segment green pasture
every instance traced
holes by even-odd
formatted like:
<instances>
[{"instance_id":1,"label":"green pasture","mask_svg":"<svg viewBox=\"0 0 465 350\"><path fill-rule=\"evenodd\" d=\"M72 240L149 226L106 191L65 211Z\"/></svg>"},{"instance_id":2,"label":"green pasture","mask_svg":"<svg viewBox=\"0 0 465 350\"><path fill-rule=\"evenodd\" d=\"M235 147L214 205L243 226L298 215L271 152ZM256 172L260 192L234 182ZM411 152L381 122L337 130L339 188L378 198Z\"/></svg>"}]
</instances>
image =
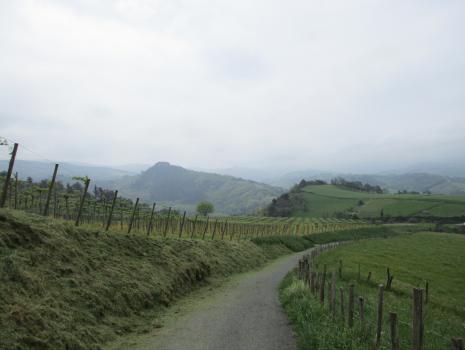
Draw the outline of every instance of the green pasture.
<instances>
[{"instance_id":1,"label":"green pasture","mask_svg":"<svg viewBox=\"0 0 465 350\"><path fill-rule=\"evenodd\" d=\"M292 275L287 278L281 289L281 299L296 328L301 348L324 349L369 349L373 343L376 307L378 298L378 284L386 284L387 274L386 269L390 268L391 273L394 277L391 289L384 292L383 332L381 349L390 349L388 316L389 312L397 312L399 321L400 349L407 349L411 347L412 311L412 288L425 288L427 281L429 285L429 296L428 303L424 305L424 349L449 349L452 336L465 338L465 235L430 232L422 232L385 239L375 239L354 242L324 253L316 259L319 271L325 264L330 273L336 270L342 260L342 278L337 280L337 289L342 288L348 293L348 285L355 284L356 301L360 295L365 299L367 327L365 331L360 328L358 304L355 309L355 326L352 330L342 325L340 313L334 321L327 310L327 304L323 307L308 292L306 287ZM368 272L371 272L371 281L367 281ZM337 311L341 307L337 298Z\"/></svg>"}]
</instances>

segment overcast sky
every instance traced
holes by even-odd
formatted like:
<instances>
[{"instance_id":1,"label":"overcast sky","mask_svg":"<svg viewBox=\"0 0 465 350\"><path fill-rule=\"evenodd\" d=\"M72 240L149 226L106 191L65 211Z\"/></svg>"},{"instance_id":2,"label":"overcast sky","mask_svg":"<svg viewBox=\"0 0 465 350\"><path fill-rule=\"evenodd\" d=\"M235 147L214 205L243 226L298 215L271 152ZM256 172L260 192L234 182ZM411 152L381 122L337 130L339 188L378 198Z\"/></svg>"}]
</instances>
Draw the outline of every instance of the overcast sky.
<instances>
[{"instance_id":1,"label":"overcast sky","mask_svg":"<svg viewBox=\"0 0 465 350\"><path fill-rule=\"evenodd\" d=\"M19 143L50 159L103 164L148 163L164 160L188 167L202 168L245 167L311 168L345 170L394 168L418 162L465 159L465 1L431 0L412 1L340 0L329 1L219 0L58 0L52 1L0 0L0 135Z\"/></svg>"}]
</instances>

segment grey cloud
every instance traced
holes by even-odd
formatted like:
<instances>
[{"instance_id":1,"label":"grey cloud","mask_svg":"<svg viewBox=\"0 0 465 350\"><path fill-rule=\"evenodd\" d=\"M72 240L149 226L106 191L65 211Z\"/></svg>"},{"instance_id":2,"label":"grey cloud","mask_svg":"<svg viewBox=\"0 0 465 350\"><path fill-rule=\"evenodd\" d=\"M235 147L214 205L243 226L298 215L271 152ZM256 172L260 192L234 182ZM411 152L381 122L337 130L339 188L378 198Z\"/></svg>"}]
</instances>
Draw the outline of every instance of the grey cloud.
<instances>
[{"instance_id":1,"label":"grey cloud","mask_svg":"<svg viewBox=\"0 0 465 350\"><path fill-rule=\"evenodd\" d=\"M0 116L2 136L22 142L48 158L101 164L148 163L164 160L196 168L250 167L327 168L347 171L356 166L386 169L418 161L456 160L465 157L465 66L462 34L465 30L465 4L461 1L332 1L212 1L163 0L47 1L20 0L0 2Z\"/></svg>"}]
</instances>

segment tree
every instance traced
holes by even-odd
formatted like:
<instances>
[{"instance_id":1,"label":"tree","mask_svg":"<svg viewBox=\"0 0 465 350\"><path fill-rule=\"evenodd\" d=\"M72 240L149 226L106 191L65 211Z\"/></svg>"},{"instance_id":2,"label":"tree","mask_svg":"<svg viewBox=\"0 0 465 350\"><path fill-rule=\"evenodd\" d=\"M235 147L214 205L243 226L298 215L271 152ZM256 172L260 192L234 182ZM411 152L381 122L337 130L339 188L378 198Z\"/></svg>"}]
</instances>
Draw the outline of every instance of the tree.
<instances>
[{"instance_id":1,"label":"tree","mask_svg":"<svg viewBox=\"0 0 465 350\"><path fill-rule=\"evenodd\" d=\"M197 206L197 213L199 213L201 215L206 216L209 214L214 212L214 207L212 203L208 202L199 202Z\"/></svg>"}]
</instances>

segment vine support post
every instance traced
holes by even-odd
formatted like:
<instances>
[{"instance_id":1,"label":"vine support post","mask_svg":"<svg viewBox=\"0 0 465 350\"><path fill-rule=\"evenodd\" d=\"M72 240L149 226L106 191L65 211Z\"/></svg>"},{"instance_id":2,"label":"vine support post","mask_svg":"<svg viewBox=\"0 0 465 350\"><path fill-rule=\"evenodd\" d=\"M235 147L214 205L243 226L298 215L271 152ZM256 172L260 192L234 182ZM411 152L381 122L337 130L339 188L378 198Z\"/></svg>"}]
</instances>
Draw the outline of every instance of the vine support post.
<instances>
[{"instance_id":1,"label":"vine support post","mask_svg":"<svg viewBox=\"0 0 465 350\"><path fill-rule=\"evenodd\" d=\"M115 190L114 195L112 202L112 203L106 226L106 229L104 230L108 231L111 225L113 213L117 198L118 194L118 190Z\"/></svg>"},{"instance_id":2,"label":"vine support post","mask_svg":"<svg viewBox=\"0 0 465 350\"><path fill-rule=\"evenodd\" d=\"M154 202L152 207L150 219L148 225L147 231L147 235L150 235L151 231L152 231L153 219L155 211L156 203L155 204Z\"/></svg>"},{"instance_id":3,"label":"vine support post","mask_svg":"<svg viewBox=\"0 0 465 350\"><path fill-rule=\"evenodd\" d=\"M132 233L131 232L135 217L136 214L139 201L139 198L136 198L136 201L133 210L130 220L128 228L128 234Z\"/></svg>"},{"instance_id":4,"label":"vine support post","mask_svg":"<svg viewBox=\"0 0 465 350\"><path fill-rule=\"evenodd\" d=\"M84 205L88 189L90 183L90 179L86 177L85 181L85 185L84 190L80 203L76 219L75 224L75 226L79 226L80 221L83 207Z\"/></svg>"},{"instance_id":5,"label":"vine support post","mask_svg":"<svg viewBox=\"0 0 465 350\"><path fill-rule=\"evenodd\" d=\"M55 164L51 182L50 183L49 187L46 201L43 213L43 216L47 216L48 214L50 202L52 195L53 189L55 182L59 165L60 164Z\"/></svg>"},{"instance_id":6,"label":"vine support post","mask_svg":"<svg viewBox=\"0 0 465 350\"><path fill-rule=\"evenodd\" d=\"M181 238L185 222L186 215L186 211L184 211L181 224L180 228L179 237L180 238Z\"/></svg>"},{"instance_id":7,"label":"vine support post","mask_svg":"<svg viewBox=\"0 0 465 350\"><path fill-rule=\"evenodd\" d=\"M9 165L1 197L0 198L0 208L4 207L6 202L9 185L16 157L18 147L18 143L14 143L13 149L9 163Z\"/></svg>"},{"instance_id":8,"label":"vine support post","mask_svg":"<svg viewBox=\"0 0 465 350\"><path fill-rule=\"evenodd\" d=\"M167 232L170 218L171 214L171 207L169 207L168 211L168 215L166 221L163 234L163 237L166 237Z\"/></svg>"},{"instance_id":9,"label":"vine support post","mask_svg":"<svg viewBox=\"0 0 465 350\"><path fill-rule=\"evenodd\" d=\"M14 209L18 209L18 172L16 172L15 175L15 187L14 204Z\"/></svg>"},{"instance_id":10,"label":"vine support post","mask_svg":"<svg viewBox=\"0 0 465 350\"><path fill-rule=\"evenodd\" d=\"M198 215L196 215L194 221L190 237L192 239L194 235L197 222L198 218Z\"/></svg>"}]
</instances>

